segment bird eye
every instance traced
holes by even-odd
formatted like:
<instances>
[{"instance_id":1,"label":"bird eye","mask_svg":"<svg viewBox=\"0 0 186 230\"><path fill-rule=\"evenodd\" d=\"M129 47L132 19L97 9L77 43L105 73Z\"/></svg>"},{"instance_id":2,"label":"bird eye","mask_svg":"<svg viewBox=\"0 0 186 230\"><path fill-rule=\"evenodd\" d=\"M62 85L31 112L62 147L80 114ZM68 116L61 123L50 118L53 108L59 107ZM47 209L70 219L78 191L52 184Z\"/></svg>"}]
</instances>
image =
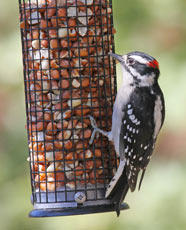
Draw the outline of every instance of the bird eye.
<instances>
[{"instance_id":1,"label":"bird eye","mask_svg":"<svg viewBox=\"0 0 186 230\"><path fill-rule=\"evenodd\" d=\"M131 58L128 59L128 64L130 65L134 65L135 64L135 60Z\"/></svg>"}]
</instances>

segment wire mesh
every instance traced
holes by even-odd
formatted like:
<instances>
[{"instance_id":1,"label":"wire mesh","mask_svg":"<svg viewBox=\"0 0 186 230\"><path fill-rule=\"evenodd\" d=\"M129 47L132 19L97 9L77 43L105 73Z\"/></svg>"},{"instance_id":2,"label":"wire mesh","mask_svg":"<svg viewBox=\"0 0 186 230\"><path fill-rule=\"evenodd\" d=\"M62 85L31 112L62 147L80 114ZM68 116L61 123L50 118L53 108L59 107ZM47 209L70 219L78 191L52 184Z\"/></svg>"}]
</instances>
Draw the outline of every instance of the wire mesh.
<instances>
[{"instance_id":1,"label":"wire mesh","mask_svg":"<svg viewBox=\"0 0 186 230\"><path fill-rule=\"evenodd\" d=\"M114 33L112 13L112 1L101 0L19 0L23 56L25 90L29 155L33 201L35 207L42 204L53 205L49 207L72 207L81 201L76 201L75 194L82 192L85 203L91 204L95 201L101 201L105 204L104 192L117 166L117 160L113 146L104 136L98 135L91 146L89 142L93 130L90 123L89 115L95 118L98 126L105 130L110 130L113 103L115 99L116 89L115 62L108 57L108 52L114 52Z\"/></svg>"}]
</instances>

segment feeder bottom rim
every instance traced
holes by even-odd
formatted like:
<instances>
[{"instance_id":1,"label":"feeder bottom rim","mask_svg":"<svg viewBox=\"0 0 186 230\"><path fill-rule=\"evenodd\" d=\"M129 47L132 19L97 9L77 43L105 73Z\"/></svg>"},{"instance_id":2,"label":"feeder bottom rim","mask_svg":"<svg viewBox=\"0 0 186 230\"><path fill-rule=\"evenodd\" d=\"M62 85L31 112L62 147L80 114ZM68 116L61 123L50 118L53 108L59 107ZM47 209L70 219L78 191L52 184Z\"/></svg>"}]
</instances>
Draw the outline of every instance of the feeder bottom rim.
<instances>
[{"instance_id":1,"label":"feeder bottom rim","mask_svg":"<svg viewBox=\"0 0 186 230\"><path fill-rule=\"evenodd\" d=\"M79 205L75 202L61 202L57 203L53 202L54 203L35 203L34 205L34 209L51 209L49 208L54 209L55 207L55 209L72 208L77 208L78 206ZM105 205L112 205L111 201L109 200L96 200L98 201L94 200L96 201L86 201L81 205L79 206L87 207L91 207Z\"/></svg>"},{"instance_id":2,"label":"feeder bottom rim","mask_svg":"<svg viewBox=\"0 0 186 230\"><path fill-rule=\"evenodd\" d=\"M48 217L67 216L75 215L92 214L99 213L110 212L115 211L115 207L114 204L108 204L110 205L106 205L88 206L80 206L72 208L54 208L36 209L32 210L29 214L29 217L37 218L44 217ZM124 210L129 209L129 207L127 203L123 203L121 206L121 211Z\"/></svg>"}]
</instances>

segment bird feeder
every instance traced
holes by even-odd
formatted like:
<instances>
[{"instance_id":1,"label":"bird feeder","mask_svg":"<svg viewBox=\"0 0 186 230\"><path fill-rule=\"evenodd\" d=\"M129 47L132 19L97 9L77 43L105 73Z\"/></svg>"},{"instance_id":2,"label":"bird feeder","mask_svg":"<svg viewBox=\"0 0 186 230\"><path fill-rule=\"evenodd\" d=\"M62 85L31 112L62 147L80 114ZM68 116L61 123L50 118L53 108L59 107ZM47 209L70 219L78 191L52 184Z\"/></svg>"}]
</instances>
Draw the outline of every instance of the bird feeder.
<instances>
[{"instance_id":1,"label":"bird feeder","mask_svg":"<svg viewBox=\"0 0 186 230\"><path fill-rule=\"evenodd\" d=\"M34 208L29 217L60 216L114 211L114 205L111 200L105 198L105 191L117 168L118 162L113 145L103 136L97 135L92 144L89 143L93 130L90 122L89 115L95 118L98 125L101 129L110 130L113 105L116 93L116 86L115 63L107 54L114 51L114 35L112 11L112 1L102 0L19 0L24 74L29 155L32 193L32 201ZM125 203L122 208L128 208Z\"/></svg>"}]
</instances>

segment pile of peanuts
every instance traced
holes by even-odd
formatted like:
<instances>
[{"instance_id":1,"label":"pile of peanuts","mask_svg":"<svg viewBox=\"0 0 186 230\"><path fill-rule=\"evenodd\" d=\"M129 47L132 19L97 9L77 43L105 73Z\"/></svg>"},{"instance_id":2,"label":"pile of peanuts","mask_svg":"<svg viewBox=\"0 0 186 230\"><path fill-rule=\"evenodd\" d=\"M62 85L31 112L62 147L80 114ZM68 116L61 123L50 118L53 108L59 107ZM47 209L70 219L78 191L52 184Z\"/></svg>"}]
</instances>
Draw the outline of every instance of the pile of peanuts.
<instances>
[{"instance_id":1,"label":"pile of peanuts","mask_svg":"<svg viewBox=\"0 0 186 230\"><path fill-rule=\"evenodd\" d=\"M23 58L25 74L25 85L27 108L27 131L28 129L30 155L29 159L31 166L33 188L42 191L54 191L63 186L74 189L79 185L102 183L106 185L113 174L113 170L116 166L117 161L114 149L105 137L97 135L92 145L88 145L93 130L88 115L94 117L99 127L105 130L110 130L111 126L112 107L115 96L115 85L113 64L108 55L112 48L114 30L112 27L111 15L112 11L107 0L31 0L22 4L20 17L21 25L23 48Z\"/></svg>"}]
</instances>

